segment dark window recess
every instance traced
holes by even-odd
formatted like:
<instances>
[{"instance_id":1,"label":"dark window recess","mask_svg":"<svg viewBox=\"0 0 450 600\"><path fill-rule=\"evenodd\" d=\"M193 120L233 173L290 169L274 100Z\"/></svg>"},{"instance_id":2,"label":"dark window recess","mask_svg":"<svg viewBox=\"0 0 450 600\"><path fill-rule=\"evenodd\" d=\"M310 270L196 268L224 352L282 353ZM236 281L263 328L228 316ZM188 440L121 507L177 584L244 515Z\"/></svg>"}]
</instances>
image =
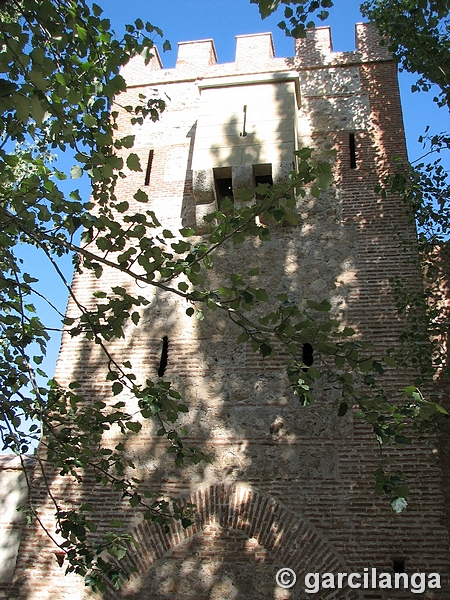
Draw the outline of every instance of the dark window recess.
<instances>
[{"instance_id":1,"label":"dark window recess","mask_svg":"<svg viewBox=\"0 0 450 600\"><path fill-rule=\"evenodd\" d=\"M167 336L163 336L162 340L163 342L160 361L158 371L158 376L161 377L163 376L166 370L168 361L168 338Z\"/></svg>"},{"instance_id":2,"label":"dark window recess","mask_svg":"<svg viewBox=\"0 0 450 600\"><path fill-rule=\"evenodd\" d=\"M255 184L255 188L256 186L264 184L273 185L272 168L272 164L262 164L260 165L253 165L253 175ZM256 193L256 199L262 199L264 196L261 194Z\"/></svg>"},{"instance_id":3,"label":"dark window recess","mask_svg":"<svg viewBox=\"0 0 450 600\"><path fill-rule=\"evenodd\" d=\"M154 154L154 150L150 150L149 153L145 178L145 182L144 185L147 186L150 184L150 180L152 165Z\"/></svg>"},{"instance_id":4,"label":"dark window recess","mask_svg":"<svg viewBox=\"0 0 450 600\"><path fill-rule=\"evenodd\" d=\"M403 560L393 560L393 569L394 573L405 573L405 561Z\"/></svg>"},{"instance_id":5,"label":"dark window recess","mask_svg":"<svg viewBox=\"0 0 450 600\"><path fill-rule=\"evenodd\" d=\"M350 163L350 168L354 169L357 167L356 160L356 151L355 138L355 134L350 132L349 137L349 141Z\"/></svg>"},{"instance_id":6,"label":"dark window recess","mask_svg":"<svg viewBox=\"0 0 450 600\"><path fill-rule=\"evenodd\" d=\"M216 168L213 170L214 174L215 185L216 191L216 196L218 203L219 209L222 202L227 198L233 203L232 173L231 167L223 167L221 168Z\"/></svg>"},{"instance_id":7,"label":"dark window recess","mask_svg":"<svg viewBox=\"0 0 450 600\"><path fill-rule=\"evenodd\" d=\"M272 164L262 164L260 165L253 165L253 173L256 186L260 184L266 184L273 185L272 168Z\"/></svg>"},{"instance_id":8,"label":"dark window recess","mask_svg":"<svg viewBox=\"0 0 450 600\"><path fill-rule=\"evenodd\" d=\"M273 182L272 175L263 175L259 176L255 176L255 183L257 187L260 184L266 184L273 185Z\"/></svg>"},{"instance_id":9,"label":"dark window recess","mask_svg":"<svg viewBox=\"0 0 450 600\"><path fill-rule=\"evenodd\" d=\"M311 367L314 361L313 352L313 348L311 344L307 343L306 342L303 346L302 353L302 362L306 366L302 368L303 372L307 371L309 367Z\"/></svg>"}]
</instances>

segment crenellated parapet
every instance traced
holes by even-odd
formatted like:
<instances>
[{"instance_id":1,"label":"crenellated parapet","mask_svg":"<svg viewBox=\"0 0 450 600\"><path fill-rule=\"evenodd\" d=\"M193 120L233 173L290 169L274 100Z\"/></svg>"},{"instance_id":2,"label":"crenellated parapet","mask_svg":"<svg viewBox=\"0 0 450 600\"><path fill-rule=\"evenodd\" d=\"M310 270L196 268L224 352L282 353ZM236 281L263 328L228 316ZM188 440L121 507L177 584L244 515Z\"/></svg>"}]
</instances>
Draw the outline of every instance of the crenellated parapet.
<instances>
[{"instance_id":1,"label":"crenellated parapet","mask_svg":"<svg viewBox=\"0 0 450 600\"><path fill-rule=\"evenodd\" d=\"M153 56L146 66L142 57L136 56L123 68L122 73L129 86L134 86L187 79L196 79L203 76L213 77L234 75L240 73L277 71L286 69L286 65L294 65L298 68L305 68L393 60L387 45L380 45L380 37L373 25L366 23L357 23L355 29L356 51L334 52L330 27L319 27L307 31L305 38L295 40L295 56L288 58L276 58L272 34L264 33L236 36L236 48L235 61L231 63L220 63L214 44L213 39L179 42L175 69L164 69L157 48L152 49Z\"/></svg>"},{"instance_id":2,"label":"crenellated parapet","mask_svg":"<svg viewBox=\"0 0 450 600\"><path fill-rule=\"evenodd\" d=\"M326 66L355 63L360 63L392 60L392 56L389 51L387 45L380 45L381 39L375 27L368 23L356 23L355 28L355 41L356 51L340 52L334 52L332 43L331 28L327 26L307 30L306 37L295 40L295 54L297 61L297 66L301 68Z\"/></svg>"}]
</instances>

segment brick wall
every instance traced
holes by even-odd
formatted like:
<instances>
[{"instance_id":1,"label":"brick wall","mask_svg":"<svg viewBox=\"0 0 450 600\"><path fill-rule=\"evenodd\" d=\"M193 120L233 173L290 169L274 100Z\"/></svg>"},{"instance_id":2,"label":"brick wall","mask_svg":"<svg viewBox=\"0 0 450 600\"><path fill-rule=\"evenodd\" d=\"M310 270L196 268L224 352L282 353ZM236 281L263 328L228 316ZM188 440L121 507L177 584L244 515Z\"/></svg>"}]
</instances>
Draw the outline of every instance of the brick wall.
<instances>
[{"instance_id":1,"label":"brick wall","mask_svg":"<svg viewBox=\"0 0 450 600\"><path fill-rule=\"evenodd\" d=\"M339 394L329 386L318 386L316 404L304 410L290 394L284 372L287 356L262 360L248 346L236 344L236 330L225 316L207 313L203 322L186 317L184 301L148 286L118 280L115 272L106 270L100 283L90 276L75 277L74 291L87 306L98 286L125 285L146 296L151 304L141 311L140 327L130 326L125 339L112 341L107 349L120 361L130 357L139 381L156 377L163 334L169 337L167 377L181 390L190 410L182 419L189 441L212 456L212 464L176 469L152 423L146 423L138 435L131 435L125 444L146 490L184 498L197 504L197 523L185 532L174 525L168 537L155 526L140 522L139 515L111 491L95 486L87 473L80 487L49 470L45 475L56 494L92 502L102 532L112 517L124 520L141 545L129 552L127 562L139 571L121 591L108 590L104 599L139 598L143 600L236 598L242 600L305 598L302 581L305 572L361 572L368 567L392 573L393 561L405 560L406 572L440 572L443 582L448 576L448 547L441 468L430 445L416 446L405 451L385 450L410 477L412 491L408 511L396 516L374 490L373 474L379 460L379 449L367 428L349 415L340 419L335 415ZM217 254L209 283L216 286L228 273L259 266L261 274L251 284L286 293L295 301L329 299L338 318L355 328L361 339L371 340L381 352L394 345L402 326L397 316L389 279L397 274L406 275L414 286L419 279L411 256L404 254L399 240L415 236L404 207L396 197L382 198L373 192L376 183L393 168L393 159L407 160L395 65L368 26L357 26L357 52L333 53L329 28L319 28L297 43L295 58L274 58L271 35L239 36L235 63L217 63L212 40L181 44L176 69L160 69L156 58L148 68L136 58L123 70L129 85L124 104L132 104L140 92L165 95L171 99L161 121L131 128L124 113L120 117L121 134L134 133L144 170L119 182L118 196L129 201L134 210L133 193L144 184L145 164L150 150L154 151L148 194L150 203L164 227L199 226L192 186L192 159L201 94L205 79L238 78L243 81L289 72L297 73L301 100L297 115L298 147L313 143L319 151L337 148L333 186L317 199L309 196L298 201L299 226L275 229L270 243L249 241L237 247L225 246ZM76 577L65 578L53 557L51 544L33 523L25 532L10 600L95 598ZM65 334L55 376L63 385L76 378L88 396L109 401L109 386L102 381L106 370L99 348ZM51 525L53 510L40 473L35 474L34 498L45 522ZM345 598L385 599L410 598L410 592L373 590L347 591ZM300 582L289 591L275 587L274 575L281 565L295 569ZM411 381L412 373L387 373L385 384L394 393ZM315 598L344 598L343 591L321 590ZM417 598L447 598L448 587ZM356 165L351 165L350 136L354 136ZM124 394L123 399L132 410L133 401ZM104 443L114 442L114 431Z\"/></svg>"}]
</instances>

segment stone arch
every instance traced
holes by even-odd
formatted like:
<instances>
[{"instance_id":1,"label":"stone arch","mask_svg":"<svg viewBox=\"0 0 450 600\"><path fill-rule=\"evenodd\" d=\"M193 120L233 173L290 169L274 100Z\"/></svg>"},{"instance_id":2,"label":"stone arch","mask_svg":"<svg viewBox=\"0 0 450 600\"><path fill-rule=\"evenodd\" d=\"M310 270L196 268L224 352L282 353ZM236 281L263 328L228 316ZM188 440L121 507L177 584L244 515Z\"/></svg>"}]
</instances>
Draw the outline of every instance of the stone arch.
<instances>
[{"instance_id":1,"label":"stone arch","mask_svg":"<svg viewBox=\"0 0 450 600\"><path fill-rule=\"evenodd\" d=\"M231 529L244 532L250 538L254 538L280 565L293 569L297 575L297 585L303 585L304 577L309 572L329 573L350 572L343 559L326 537L305 518L289 510L278 501L253 489L249 485L232 483L221 483L197 490L186 499L186 503L196 504L197 510L197 519L194 525L185 530L177 521L173 523L169 532L165 533L159 525L149 522L143 522L134 528L131 533L140 545L138 549L130 547L128 554L123 560L122 565L130 570L136 569L138 573L146 573L154 563L180 544L199 533L208 525L215 523L225 529ZM330 600L341 596L344 590L324 589L315 594L316 600ZM109 586L104 596L104 600L123 600L120 592ZM358 591L345 588L346 600L356 600L361 597Z\"/></svg>"}]
</instances>

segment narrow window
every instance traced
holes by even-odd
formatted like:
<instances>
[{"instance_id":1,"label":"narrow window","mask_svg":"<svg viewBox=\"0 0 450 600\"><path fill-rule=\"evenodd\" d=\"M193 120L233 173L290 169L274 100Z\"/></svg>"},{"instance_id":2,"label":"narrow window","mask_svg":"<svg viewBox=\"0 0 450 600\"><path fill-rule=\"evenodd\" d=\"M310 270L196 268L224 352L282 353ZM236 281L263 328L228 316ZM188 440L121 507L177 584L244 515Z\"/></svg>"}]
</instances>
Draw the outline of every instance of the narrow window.
<instances>
[{"instance_id":1,"label":"narrow window","mask_svg":"<svg viewBox=\"0 0 450 600\"><path fill-rule=\"evenodd\" d=\"M304 372L308 371L308 368L311 367L314 361L313 352L313 348L311 344L307 343L306 342L303 346L302 351L302 362L306 366L302 368L303 373Z\"/></svg>"},{"instance_id":2,"label":"narrow window","mask_svg":"<svg viewBox=\"0 0 450 600\"><path fill-rule=\"evenodd\" d=\"M168 338L167 336L163 336L162 340L163 342L160 360L158 371L158 376L161 377L163 376L167 367L168 359Z\"/></svg>"},{"instance_id":3,"label":"narrow window","mask_svg":"<svg viewBox=\"0 0 450 600\"><path fill-rule=\"evenodd\" d=\"M393 569L394 573L405 573L405 561L403 560L393 560Z\"/></svg>"},{"instance_id":4,"label":"narrow window","mask_svg":"<svg viewBox=\"0 0 450 600\"><path fill-rule=\"evenodd\" d=\"M147 186L150 184L150 180L152 165L154 153L154 150L150 150L149 153L145 178L145 184L143 185Z\"/></svg>"},{"instance_id":5,"label":"narrow window","mask_svg":"<svg viewBox=\"0 0 450 600\"><path fill-rule=\"evenodd\" d=\"M215 183L216 195L219 209L222 202L227 198L233 203L232 172L231 167L222 167L220 168L216 168L213 170Z\"/></svg>"},{"instance_id":6,"label":"narrow window","mask_svg":"<svg viewBox=\"0 0 450 600\"><path fill-rule=\"evenodd\" d=\"M349 141L350 163L350 168L354 169L357 167L356 160L356 151L355 138L355 134L350 132L349 137Z\"/></svg>"}]
</instances>

